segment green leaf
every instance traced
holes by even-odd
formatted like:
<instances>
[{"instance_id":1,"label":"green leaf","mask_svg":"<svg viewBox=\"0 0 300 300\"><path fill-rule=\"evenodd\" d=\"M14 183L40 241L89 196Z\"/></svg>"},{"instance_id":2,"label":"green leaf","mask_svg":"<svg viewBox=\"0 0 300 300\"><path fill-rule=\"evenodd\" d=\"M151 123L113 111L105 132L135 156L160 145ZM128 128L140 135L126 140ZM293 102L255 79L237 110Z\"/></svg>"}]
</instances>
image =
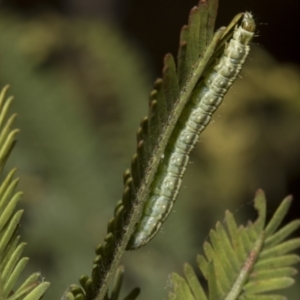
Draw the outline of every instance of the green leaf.
<instances>
[{"instance_id":1,"label":"green leaf","mask_svg":"<svg viewBox=\"0 0 300 300\"><path fill-rule=\"evenodd\" d=\"M186 278L188 284L193 295L196 300L207 300L204 290L199 282L197 277L193 269L189 264L185 264L184 267L184 274Z\"/></svg>"},{"instance_id":2,"label":"green leaf","mask_svg":"<svg viewBox=\"0 0 300 300\"><path fill-rule=\"evenodd\" d=\"M3 280L3 289L2 294L3 292L4 297L7 297L12 290L18 278L25 267L27 265L29 258L21 258L23 259L19 260L16 266L13 271L10 275L7 280Z\"/></svg>"},{"instance_id":3,"label":"green leaf","mask_svg":"<svg viewBox=\"0 0 300 300\"><path fill-rule=\"evenodd\" d=\"M177 274L175 273L173 273L171 277L171 279L173 287L173 292L169 294L169 300L176 300L180 299L193 300L194 298L190 289L185 279Z\"/></svg>"},{"instance_id":4,"label":"green leaf","mask_svg":"<svg viewBox=\"0 0 300 300\"><path fill-rule=\"evenodd\" d=\"M3 269L2 274L2 278L9 278L7 277L11 275L11 273L15 267L15 266L19 259L24 249L26 244L24 243L20 243L13 253L9 256L9 260Z\"/></svg>"},{"instance_id":5,"label":"green leaf","mask_svg":"<svg viewBox=\"0 0 300 300\"><path fill-rule=\"evenodd\" d=\"M50 284L49 282L44 282L40 284L25 297L24 300L37 300L41 298L44 294L48 288Z\"/></svg>"},{"instance_id":6,"label":"green leaf","mask_svg":"<svg viewBox=\"0 0 300 300\"><path fill-rule=\"evenodd\" d=\"M19 236L17 236L17 230L19 226L23 210L15 211L23 192L14 192L19 180L13 178L17 169L13 169L8 174L0 186L0 300L39 300L49 286L47 282L39 283L40 277L39 273L32 274L19 288L14 288L22 271L28 262L28 258L22 258L22 253L26 244L24 243L19 243ZM8 117L8 113L13 97L7 99L5 97L8 87L7 85L0 93L0 170L2 169L15 143L15 138L19 130L12 128L16 115Z\"/></svg>"},{"instance_id":7,"label":"green leaf","mask_svg":"<svg viewBox=\"0 0 300 300\"><path fill-rule=\"evenodd\" d=\"M148 116L142 119L137 135L137 152L132 158L130 170L124 172L124 191L122 201L117 203L114 217L109 222L104 244L100 247L103 251L95 263L99 268L93 267L92 276L93 290L97 292L96 300L104 299L117 266L140 217L143 206L148 197L150 187L157 174L158 167L173 130L199 79L208 66L214 63L218 56L223 50L226 42L231 36L239 18L230 23L229 28L221 28L214 35L214 25L217 12L218 0L200 0L198 7L191 9L188 25L183 27L180 37L179 50L176 63L171 53L165 56L162 77L156 80L154 84L154 89L150 94Z\"/></svg>"},{"instance_id":8,"label":"green leaf","mask_svg":"<svg viewBox=\"0 0 300 300\"><path fill-rule=\"evenodd\" d=\"M3 253L14 233L18 225L20 220L23 213L23 210L19 210L13 217L6 228L3 231L3 233L1 233L0 246L0 255Z\"/></svg>"},{"instance_id":9,"label":"green leaf","mask_svg":"<svg viewBox=\"0 0 300 300\"><path fill-rule=\"evenodd\" d=\"M22 195L22 194L20 191L18 194L17 192L9 202L5 209L1 215L0 220L0 230L2 230L5 225L11 217L16 207L16 206L20 199Z\"/></svg>"},{"instance_id":10,"label":"green leaf","mask_svg":"<svg viewBox=\"0 0 300 300\"><path fill-rule=\"evenodd\" d=\"M168 299L223 299L228 300L241 299L285 299L283 296L269 293L291 286L294 282L293 276L297 274L297 270L291 266L300 261L300 257L292 252L300 248L300 238L295 238L284 241L287 237L300 227L299 220L292 221L277 232L276 231L284 218L291 204L291 197L285 198L268 224L265 226L266 214L266 200L264 192L260 190L255 194L254 205L258 212L258 218L254 223L248 222L247 226L237 226L232 214L227 211L225 220L227 229L218 221L215 230L210 231L210 242L205 242L203 247L205 256L199 255L197 258L199 269L208 283L208 294L203 296L203 288L199 288L200 284L189 267L184 267L185 279L177 275L172 275L173 289Z\"/></svg>"},{"instance_id":11,"label":"green leaf","mask_svg":"<svg viewBox=\"0 0 300 300\"><path fill-rule=\"evenodd\" d=\"M289 196L285 198L279 207L276 212L267 226L265 230L266 238L271 236L276 230L280 225L288 210L289 209L292 202L292 198L293 197Z\"/></svg>"}]
</instances>

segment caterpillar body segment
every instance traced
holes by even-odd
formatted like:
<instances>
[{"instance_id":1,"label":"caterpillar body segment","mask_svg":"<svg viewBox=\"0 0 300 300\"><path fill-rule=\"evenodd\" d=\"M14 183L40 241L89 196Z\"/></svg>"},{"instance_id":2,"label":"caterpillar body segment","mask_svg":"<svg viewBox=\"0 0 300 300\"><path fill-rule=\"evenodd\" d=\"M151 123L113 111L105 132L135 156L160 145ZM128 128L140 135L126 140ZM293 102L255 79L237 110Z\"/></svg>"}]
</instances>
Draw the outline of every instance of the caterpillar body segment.
<instances>
[{"instance_id":1,"label":"caterpillar body segment","mask_svg":"<svg viewBox=\"0 0 300 300\"><path fill-rule=\"evenodd\" d=\"M241 25L235 28L233 35L220 58L204 75L204 79L200 81L194 90L189 101L183 111L172 134L165 151L164 156L159 166L155 179L152 184L150 190L149 197L144 206L142 216L128 244L127 249L134 250L146 244L155 236L162 224L168 216L178 195L182 180L184 174L189 160L189 154L197 142L200 134L206 127L210 121L213 114L221 103L226 93L237 77L248 55L250 49L249 45L254 35L255 27L255 23L251 13L245 12L243 18Z\"/></svg>"}]
</instances>

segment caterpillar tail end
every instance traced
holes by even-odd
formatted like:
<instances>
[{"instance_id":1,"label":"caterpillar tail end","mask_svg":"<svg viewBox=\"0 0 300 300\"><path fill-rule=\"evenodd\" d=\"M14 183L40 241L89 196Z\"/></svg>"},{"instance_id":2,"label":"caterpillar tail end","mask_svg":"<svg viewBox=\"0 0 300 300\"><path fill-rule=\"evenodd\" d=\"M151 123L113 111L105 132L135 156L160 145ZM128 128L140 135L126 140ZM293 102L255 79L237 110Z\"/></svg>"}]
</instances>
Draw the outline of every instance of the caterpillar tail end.
<instances>
[{"instance_id":1,"label":"caterpillar tail end","mask_svg":"<svg viewBox=\"0 0 300 300\"><path fill-rule=\"evenodd\" d=\"M140 248L146 245L149 241L153 239L153 238L156 234L161 226L162 222L158 222L154 228L153 227L150 233L148 231L142 230L138 226L134 232L131 237L127 245L126 250L135 250Z\"/></svg>"},{"instance_id":2,"label":"caterpillar tail end","mask_svg":"<svg viewBox=\"0 0 300 300\"><path fill-rule=\"evenodd\" d=\"M141 237L141 236L134 233L131 237L126 247L126 250L136 250L147 244L148 241L144 241L146 240Z\"/></svg>"}]
</instances>

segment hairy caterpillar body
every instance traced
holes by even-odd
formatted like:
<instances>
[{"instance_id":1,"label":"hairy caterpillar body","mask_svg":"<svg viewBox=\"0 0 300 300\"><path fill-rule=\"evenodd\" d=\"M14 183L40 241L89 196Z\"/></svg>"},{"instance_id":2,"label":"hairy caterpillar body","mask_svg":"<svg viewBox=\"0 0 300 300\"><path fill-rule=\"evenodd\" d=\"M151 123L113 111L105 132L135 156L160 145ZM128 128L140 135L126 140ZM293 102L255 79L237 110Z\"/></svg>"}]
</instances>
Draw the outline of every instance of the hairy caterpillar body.
<instances>
[{"instance_id":1,"label":"hairy caterpillar body","mask_svg":"<svg viewBox=\"0 0 300 300\"><path fill-rule=\"evenodd\" d=\"M183 175L185 172L189 159L189 154L194 147L199 138L200 133L203 131L210 121L213 113L218 107L222 101L224 96L237 77L248 55L250 49L249 44L254 35L255 27L255 23L251 13L246 12L243 17L241 25L235 29L232 37L219 60L205 75L203 80L197 85L189 101L184 109L172 134L164 153L164 157L158 168L155 180L151 185L149 197L144 206L142 216L131 238L127 247L129 249L136 249L148 243L155 235L169 214L177 197L180 188Z\"/></svg>"}]
</instances>

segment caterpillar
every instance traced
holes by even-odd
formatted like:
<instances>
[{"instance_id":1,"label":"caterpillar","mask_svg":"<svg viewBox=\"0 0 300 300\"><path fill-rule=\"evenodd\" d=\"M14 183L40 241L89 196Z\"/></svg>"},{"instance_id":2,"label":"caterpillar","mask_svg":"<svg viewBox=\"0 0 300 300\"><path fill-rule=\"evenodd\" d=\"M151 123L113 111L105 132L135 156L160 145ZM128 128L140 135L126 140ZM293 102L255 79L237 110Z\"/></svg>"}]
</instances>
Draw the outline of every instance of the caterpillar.
<instances>
[{"instance_id":1,"label":"caterpillar","mask_svg":"<svg viewBox=\"0 0 300 300\"><path fill-rule=\"evenodd\" d=\"M203 79L198 83L182 113L166 147L163 158L158 168L156 177L151 186L149 196L144 206L142 216L131 237L127 248L131 250L139 248L149 242L155 235L169 214L177 197L181 184L189 159L189 154L197 142L200 134L206 127L210 121L213 114L221 103L226 93L237 77L248 55L250 49L249 44L253 37L256 25L251 13L245 12L240 26L236 27L232 37L218 61L205 74Z\"/></svg>"}]
</instances>

